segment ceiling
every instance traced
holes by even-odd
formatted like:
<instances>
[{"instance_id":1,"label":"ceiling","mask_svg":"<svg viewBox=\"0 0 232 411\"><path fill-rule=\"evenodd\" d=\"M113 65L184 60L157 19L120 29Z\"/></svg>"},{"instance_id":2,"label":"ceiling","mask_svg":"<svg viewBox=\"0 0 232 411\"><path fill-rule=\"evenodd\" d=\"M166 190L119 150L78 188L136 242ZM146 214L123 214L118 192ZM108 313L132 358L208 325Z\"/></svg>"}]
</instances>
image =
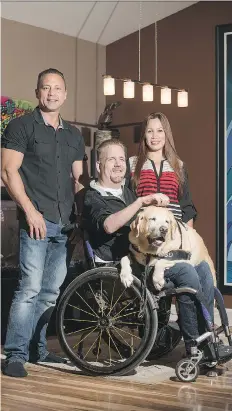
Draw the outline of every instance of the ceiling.
<instances>
[{"instance_id":1,"label":"ceiling","mask_svg":"<svg viewBox=\"0 0 232 411\"><path fill-rule=\"evenodd\" d=\"M83 1L55 0L47 1L43 0L37 1L4 0L1 4L2 17L8 19L61 33L104 45L107 45L138 30L141 21L141 28L149 25L168 16L194 4L197 1L147 1L143 2L129 1Z\"/></svg>"}]
</instances>

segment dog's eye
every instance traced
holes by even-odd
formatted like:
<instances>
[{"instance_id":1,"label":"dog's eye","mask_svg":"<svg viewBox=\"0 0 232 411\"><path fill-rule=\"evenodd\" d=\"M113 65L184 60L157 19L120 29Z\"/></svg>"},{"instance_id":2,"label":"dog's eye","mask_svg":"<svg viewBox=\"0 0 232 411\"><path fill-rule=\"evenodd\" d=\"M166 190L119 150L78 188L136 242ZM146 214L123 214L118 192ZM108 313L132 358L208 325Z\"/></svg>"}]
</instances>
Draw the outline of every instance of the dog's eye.
<instances>
[{"instance_id":1,"label":"dog's eye","mask_svg":"<svg viewBox=\"0 0 232 411\"><path fill-rule=\"evenodd\" d=\"M169 221L168 220L165 221L168 225Z\"/></svg>"},{"instance_id":2,"label":"dog's eye","mask_svg":"<svg viewBox=\"0 0 232 411\"><path fill-rule=\"evenodd\" d=\"M149 220L155 221L156 219L154 216L153 218L149 218Z\"/></svg>"},{"instance_id":3,"label":"dog's eye","mask_svg":"<svg viewBox=\"0 0 232 411\"><path fill-rule=\"evenodd\" d=\"M144 216L140 217L140 220L143 220L144 217L142 217Z\"/></svg>"}]
</instances>

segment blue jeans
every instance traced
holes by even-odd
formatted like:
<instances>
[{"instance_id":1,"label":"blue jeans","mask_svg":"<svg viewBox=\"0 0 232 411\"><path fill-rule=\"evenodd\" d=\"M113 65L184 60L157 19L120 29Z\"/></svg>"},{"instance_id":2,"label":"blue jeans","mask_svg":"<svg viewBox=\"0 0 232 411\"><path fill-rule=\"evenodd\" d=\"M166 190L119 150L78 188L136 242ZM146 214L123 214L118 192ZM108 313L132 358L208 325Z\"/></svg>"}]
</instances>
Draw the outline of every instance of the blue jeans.
<instances>
[{"instance_id":1,"label":"blue jeans","mask_svg":"<svg viewBox=\"0 0 232 411\"><path fill-rule=\"evenodd\" d=\"M25 221L19 221L20 251L20 277L19 286L14 296L10 312L5 345L4 349L7 362L19 361L23 363L29 360L34 361L44 360L48 353L46 346L46 329L62 285L67 272L67 235L61 234L62 224L56 224L45 220L47 231L45 240L37 240L29 238L27 225Z\"/></svg>"},{"instance_id":2,"label":"blue jeans","mask_svg":"<svg viewBox=\"0 0 232 411\"><path fill-rule=\"evenodd\" d=\"M175 287L190 287L197 290L199 293L203 293L204 303L210 314L213 321L214 293L214 287L213 280L209 265L204 261L195 268L187 263L178 263L169 269L165 270L165 278L168 279L174 283ZM179 294L177 298L179 310L179 321L185 344L188 345L191 341L199 336L199 332L203 333L204 322L201 313L200 305L197 301L195 296L188 293L184 294Z\"/></svg>"}]
</instances>

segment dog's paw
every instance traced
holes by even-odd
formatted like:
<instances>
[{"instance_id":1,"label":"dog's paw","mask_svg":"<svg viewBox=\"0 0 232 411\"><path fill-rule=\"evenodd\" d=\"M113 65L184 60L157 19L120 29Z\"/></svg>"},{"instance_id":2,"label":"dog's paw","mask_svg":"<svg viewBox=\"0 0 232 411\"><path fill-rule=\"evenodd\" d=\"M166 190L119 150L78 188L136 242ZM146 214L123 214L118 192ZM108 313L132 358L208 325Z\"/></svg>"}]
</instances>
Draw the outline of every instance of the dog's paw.
<instances>
[{"instance_id":1,"label":"dog's paw","mask_svg":"<svg viewBox=\"0 0 232 411\"><path fill-rule=\"evenodd\" d=\"M120 273L120 279L125 288L130 287L132 285L133 281L133 275L127 271L122 270Z\"/></svg>"},{"instance_id":2,"label":"dog's paw","mask_svg":"<svg viewBox=\"0 0 232 411\"><path fill-rule=\"evenodd\" d=\"M162 281L157 281L153 279L153 282L155 289L159 291L163 289L162 288L164 287L165 282L161 280Z\"/></svg>"},{"instance_id":3,"label":"dog's paw","mask_svg":"<svg viewBox=\"0 0 232 411\"><path fill-rule=\"evenodd\" d=\"M164 287L165 282L164 278L164 274L163 270L162 272L157 272L157 270L155 270L153 274L152 280L153 280L154 287L159 291Z\"/></svg>"}]
</instances>

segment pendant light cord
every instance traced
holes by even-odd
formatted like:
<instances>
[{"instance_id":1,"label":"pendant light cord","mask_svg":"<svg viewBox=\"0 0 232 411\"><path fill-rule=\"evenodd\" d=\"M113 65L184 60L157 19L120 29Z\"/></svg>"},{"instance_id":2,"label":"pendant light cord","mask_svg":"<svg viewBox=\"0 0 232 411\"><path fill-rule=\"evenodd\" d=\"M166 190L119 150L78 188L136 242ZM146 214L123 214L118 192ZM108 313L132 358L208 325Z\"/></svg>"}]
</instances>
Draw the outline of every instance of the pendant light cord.
<instances>
[{"instance_id":1,"label":"pendant light cord","mask_svg":"<svg viewBox=\"0 0 232 411\"><path fill-rule=\"evenodd\" d=\"M158 56L157 58L158 52L158 48L157 50L158 43L157 34L158 36L157 27L157 20L155 23L155 84L158 84L158 74L157 76L158 70Z\"/></svg>"},{"instance_id":2,"label":"pendant light cord","mask_svg":"<svg viewBox=\"0 0 232 411\"><path fill-rule=\"evenodd\" d=\"M139 5L139 28L138 49L139 54L138 59L138 78L140 82L141 80L141 32L142 16L142 3L140 0Z\"/></svg>"}]
</instances>

